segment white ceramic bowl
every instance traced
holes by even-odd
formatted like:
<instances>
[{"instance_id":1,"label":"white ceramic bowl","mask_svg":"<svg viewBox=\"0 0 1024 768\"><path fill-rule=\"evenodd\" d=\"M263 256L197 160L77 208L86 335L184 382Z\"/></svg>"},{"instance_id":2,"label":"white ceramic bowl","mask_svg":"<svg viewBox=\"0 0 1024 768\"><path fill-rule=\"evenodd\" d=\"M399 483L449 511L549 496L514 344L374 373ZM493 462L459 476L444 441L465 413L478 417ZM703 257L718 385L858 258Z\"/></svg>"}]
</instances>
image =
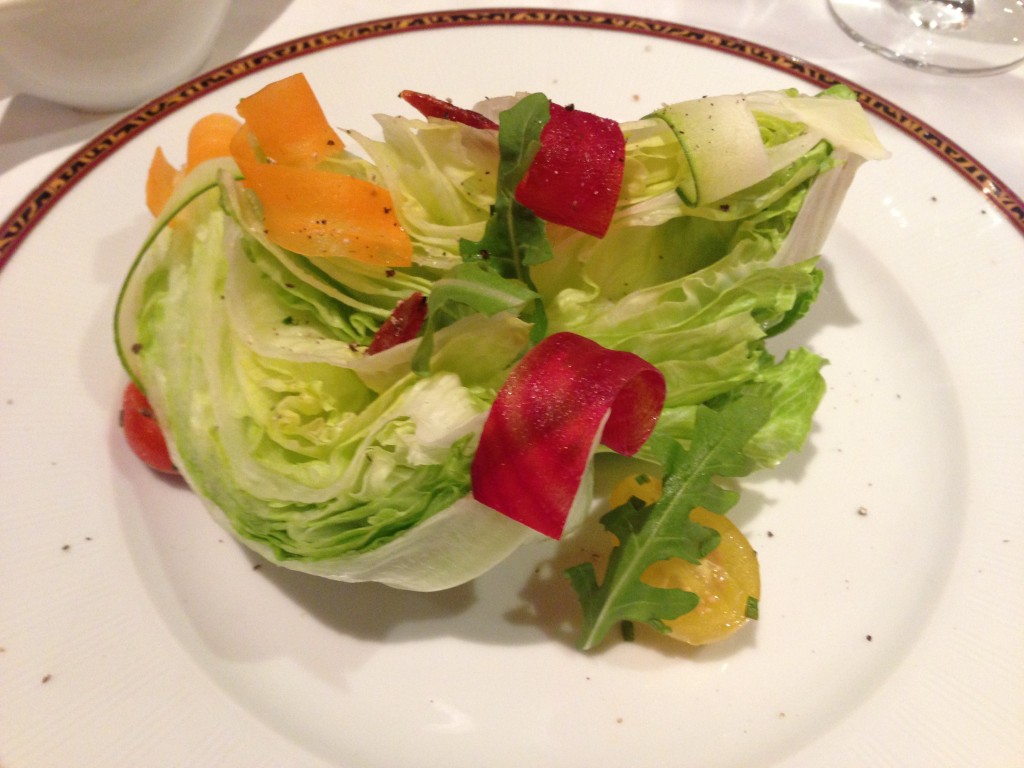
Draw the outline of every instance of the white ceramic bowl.
<instances>
[{"instance_id":1,"label":"white ceramic bowl","mask_svg":"<svg viewBox=\"0 0 1024 768\"><path fill-rule=\"evenodd\" d=\"M205 60L222 25L231 0L9 0L0 0L0 78L19 91L88 111L115 111L137 106L195 73Z\"/></svg>"}]
</instances>

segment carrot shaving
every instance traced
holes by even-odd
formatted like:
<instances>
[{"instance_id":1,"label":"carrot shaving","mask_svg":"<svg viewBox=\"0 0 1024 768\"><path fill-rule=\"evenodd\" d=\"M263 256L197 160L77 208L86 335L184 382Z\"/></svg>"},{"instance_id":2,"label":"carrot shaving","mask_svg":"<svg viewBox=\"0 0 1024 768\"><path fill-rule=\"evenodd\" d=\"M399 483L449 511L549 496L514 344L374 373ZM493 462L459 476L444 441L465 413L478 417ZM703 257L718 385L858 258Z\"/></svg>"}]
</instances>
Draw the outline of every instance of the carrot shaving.
<instances>
[{"instance_id":1,"label":"carrot shaving","mask_svg":"<svg viewBox=\"0 0 1024 768\"><path fill-rule=\"evenodd\" d=\"M179 171L172 166L161 149L157 147L150 165L146 181L145 194L147 207L154 217L158 216L168 201L179 178Z\"/></svg>"},{"instance_id":2,"label":"carrot shaving","mask_svg":"<svg viewBox=\"0 0 1024 768\"><path fill-rule=\"evenodd\" d=\"M172 166L159 148L154 156L146 183L146 204L156 217L163 208L180 178L206 160L232 156L244 176L244 183L254 192L262 207L266 236L276 245L307 256L328 258L343 257L385 267L408 266L412 263L412 242L398 221L389 190L359 178L317 168L318 161L345 149L342 141L329 123L305 76L298 74L270 84L251 96L242 99L237 108L244 123L227 114L210 114L198 120L189 133L186 167L180 171Z\"/></svg>"},{"instance_id":3,"label":"carrot shaving","mask_svg":"<svg viewBox=\"0 0 1024 768\"><path fill-rule=\"evenodd\" d=\"M266 234L277 245L308 256L325 257L346 257L381 266L406 266L411 264L411 242L394 215L391 195L386 189L355 177L280 164L267 164L257 168L247 179L262 204Z\"/></svg>"},{"instance_id":4,"label":"carrot shaving","mask_svg":"<svg viewBox=\"0 0 1024 768\"><path fill-rule=\"evenodd\" d=\"M244 122L231 138L229 146L230 153L244 176L249 179L262 163L256 151L256 139L249 125Z\"/></svg>"},{"instance_id":5,"label":"carrot shaving","mask_svg":"<svg viewBox=\"0 0 1024 768\"><path fill-rule=\"evenodd\" d=\"M177 184L183 176L205 161L212 159L231 155L231 141L240 126L239 120L229 115L216 113L205 116L196 122L189 133L186 165L179 170L169 162L161 147L156 149L147 176L145 189L146 205L154 217L158 216L170 198Z\"/></svg>"},{"instance_id":6,"label":"carrot shaving","mask_svg":"<svg viewBox=\"0 0 1024 768\"><path fill-rule=\"evenodd\" d=\"M267 86L239 103L238 112L246 120L230 141L230 152L262 206L266 234L273 243L306 256L330 258L343 257L381 266L409 266L412 262L412 244L396 217L392 198L387 189L364 180L314 167L321 157L341 151L344 145L329 124L305 76L295 75Z\"/></svg>"},{"instance_id":7,"label":"carrot shaving","mask_svg":"<svg viewBox=\"0 0 1024 768\"><path fill-rule=\"evenodd\" d=\"M328 122L320 104L304 75L300 73L270 84L251 96L242 99L237 106L238 113L250 127L262 150L270 160L291 165L313 165L326 155L337 153L344 148L343 142Z\"/></svg>"},{"instance_id":8,"label":"carrot shaving","mask_svg":"<svg viewBox=\"0 0 1024 768\"><path fill-rule=\"evenodd\" d=\"M206 160L230 156L230 143L240 126L240 122L233 116L220 113L213 113L198 120L191 130L188 138L186 172L190 171Z\"/></svg>"}]
</instances>

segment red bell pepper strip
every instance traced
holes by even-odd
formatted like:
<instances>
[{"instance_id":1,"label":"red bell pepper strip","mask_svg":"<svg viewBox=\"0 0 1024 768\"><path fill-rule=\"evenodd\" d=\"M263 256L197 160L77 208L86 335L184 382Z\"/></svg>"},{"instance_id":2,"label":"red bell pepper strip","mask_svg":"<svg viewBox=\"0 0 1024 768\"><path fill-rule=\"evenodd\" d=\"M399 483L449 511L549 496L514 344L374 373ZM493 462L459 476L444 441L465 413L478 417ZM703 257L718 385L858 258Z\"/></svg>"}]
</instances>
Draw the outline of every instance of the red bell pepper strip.
<instances>
[{"instance_id":1,"label":"red bell pepper strip","mask_svg":"<svg viewBox=\"0 0 1024 768\"><path fill-rule=\"evenodd\" d=\"M462 123L471 127L498 130L498 125L485 116L475 111L458 107L448 102L433 96L409 90L402 90L399 96L426 117L433 117Z\"/></svg>"},{"instance_id":2,"label":"red bell pepper strip","mask_svg":"<svg viewBox=\"0 0 1024 768\"><path fill-rule=\"evenodd\" d=\"M427 299L422 293L414 292L410 296L398 303L391 314L379 328L366 351L366 355L373 355L414 338L418 335L427 315Z\"/></svg>"},{"instance_id":3,"label":"red bell pepper strip","mask_svg":"<svg viewBox=\"0 0 1024 768\"><path fill-rule=\"evenodd\" d=\"M625 157L625 139L618 122L583 111L550 103L550 118L541 133L541 145L529 168L517 186L515 199L545 221L570 227L599 238L606 234L613 216L623 180ZM472 127L498 129L498 125L480 113L458 107L432 96L404 89L400 96L424 115L463 123Z\"/></svg>"},{"instance_id":4,"label":"red bell pepper strip","mask_svg":"<svg viewBox=\"0 0 1024 768\"><path fill-rule=\"evenodd\" d=\"M625 157L625 139L618 122L581 111L551 103L550 118L542 131L540 147L530 166L518 185L515 194L516 200L544 220L573 228L599 238L606 234L613 216L623 180Z\"/></svg>"},{"instance_id":5,"label":"red bell pepper strip","mask_svg":"<svg viewBox=\"0 0 1024 768\"><path fill-rule=\"evenodd\" d=\"M551 335L530 350L511 372L491 408L471 468L473 496L478 501L550 537L559 539L601 428L600 442L617 452L631 456L645 443L656 423L665 400L665 377L654 366L630 352L611 350L581 336L564 332Z\"/></svg>"}]
</instances>

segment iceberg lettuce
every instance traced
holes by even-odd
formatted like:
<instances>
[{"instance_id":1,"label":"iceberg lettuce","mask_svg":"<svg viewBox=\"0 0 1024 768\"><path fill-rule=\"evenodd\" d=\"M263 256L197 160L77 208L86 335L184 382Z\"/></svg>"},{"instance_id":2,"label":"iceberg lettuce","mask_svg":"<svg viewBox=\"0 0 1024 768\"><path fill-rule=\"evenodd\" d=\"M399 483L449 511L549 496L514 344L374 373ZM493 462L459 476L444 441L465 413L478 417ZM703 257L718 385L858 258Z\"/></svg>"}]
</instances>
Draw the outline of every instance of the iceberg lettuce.
<instances>
[{"instance_id":1,"label":"iceberg lettuce","mask_svg":"<svg viewBox=\"0 0 1024 768\"><path fill-rule=\"evenodd\" d=\"M503 382L532 342L529 303L540 298L549 334L565 330L644 358L664 374L668 396L655 435L685 444L692 438L698 408L725 409L751 393L771 404L768 418L743 449L756 466L772 466L803 444L824 389L821 358L801 348L775 359L765 344L807 313L821 287L818 253L859 163L885 156L851 93L839 89L810 97L784 91L684 102L621 126L626 140L624 182L608 234L600 239L552 224L530 230L552 257L527 266L525 284L467 256L467 245L480 242L499 202L499 132L443 120L380 116L381 139L350 133L367 158L344 152L320 164L328 170L372 180L387 188L413 247L413 266L389 269L349 260L304 256L274 245L263 230L260 205L230 160L210 161L184 180L147 239L122 289L115 323L121 361L152 402L178 467L217 520L255 551L284 566L343 581L375 580L411 590L439 590L473 579L537 534L473 499L469 469L489 410ZM432 299L428 344L415 339L370 356L365 349L397 303L415 291ZM574 520L588 514L593 490L589 470L572 505ZM502 100L502 119L520 100Z\"/></svg>"},{"instance_id":2,"label":"iceberg lettuce","mask_svg":"<svg viewBox=\"0 0 1024 768\"><path fill-rule=\"evenodd\" d=\"M383 314L335 279L337 270L355 265L292 264L303 259L268 247L237 205L245 196L233 179L221 175L220 185L192 201L179 226L164 229L144 255L145 268L128 288L121 309L139 306L132 329L133 348L126 351L166 432L176 465L221 522L249 545L280 564L341 579L372 578L410 589L437 590L474 578L527 539L531 532L470 498L469 469L475 443L493 395L526 342L527 326L512 315L470 316L437 334L432 362L437 373L420 378L409 370L413 345L407 344L373 357L362 355L355 344L367 341Z\"/></svg>"}]
</instances>

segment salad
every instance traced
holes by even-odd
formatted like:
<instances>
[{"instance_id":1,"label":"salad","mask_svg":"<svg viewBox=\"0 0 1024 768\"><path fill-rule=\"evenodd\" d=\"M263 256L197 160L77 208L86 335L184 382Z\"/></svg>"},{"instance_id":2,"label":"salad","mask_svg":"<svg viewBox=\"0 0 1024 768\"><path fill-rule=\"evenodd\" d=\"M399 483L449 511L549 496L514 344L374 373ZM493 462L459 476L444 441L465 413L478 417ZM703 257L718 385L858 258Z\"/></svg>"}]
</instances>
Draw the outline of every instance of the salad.
<instances>
[{"instance_id":1,"label":"salad","mask_svg":"<svg viewBox=\"0 0 1024 768\"><path fill-rule=\"evenodd\" d=\"M375 581L408 590L441 590L472 580L524 545L569 535L595 515L595 463L606 454L631 455L645 470L626 475L599 517L611 540L603 563L581 562L565 573L581 604L580 648L595 648L617 627L648 626L693 644L719 640L756 615L760 588L756 554L726 514L738 498L736 479L774 466L804 444L825 388L822 357L802 347L773 353L767 345L809 312L823 280L818 255L855 171L863 161L886 157L852 91L840 86L809 96L790 90L701 98L672 104L622 123L531 93L487 100L470 109L407 90L401 94L403 115L376 115L380 136L334 129L303 74L274 82L238 103L237 115L213 114L195 123L180 167L157 149L146 181L146 200L156 220L123 284L114 318L117 349L129 378L122 415L127 441L153 469L181 474L217 521L253 550L279 565L336 580Z\"/></svg>"}]
</instances>

